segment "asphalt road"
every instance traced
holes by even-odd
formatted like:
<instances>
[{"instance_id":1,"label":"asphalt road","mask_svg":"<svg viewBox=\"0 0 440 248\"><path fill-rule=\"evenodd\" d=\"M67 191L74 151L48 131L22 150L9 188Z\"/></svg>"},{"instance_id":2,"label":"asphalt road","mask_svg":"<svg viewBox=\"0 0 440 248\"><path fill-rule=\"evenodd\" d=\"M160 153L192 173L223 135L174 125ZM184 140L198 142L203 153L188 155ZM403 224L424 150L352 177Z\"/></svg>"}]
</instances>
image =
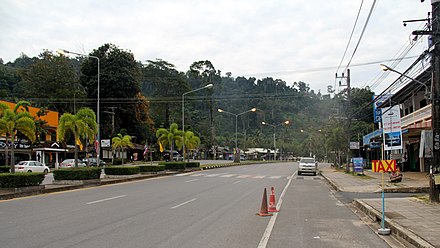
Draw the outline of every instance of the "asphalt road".
<instances>
[{"instance_id":1,"label":"asphalt road","mask_svg":"<svg viewBox=\"0 0 440 248\"><path fill-rule=\"evenodd\" d=\"M333 195L326 183L318 176L296 176L297 163L284 163L238 166L133 182L4 201L0 201L0 239L1 247L14 248L19 247L95 247L155 247L203 248L211 247L388 247L376 234L365 225ZM274 186L280 212L271 217L260 217L255 214L260 211L263 189Z\"/></svg>"}]
</instances>

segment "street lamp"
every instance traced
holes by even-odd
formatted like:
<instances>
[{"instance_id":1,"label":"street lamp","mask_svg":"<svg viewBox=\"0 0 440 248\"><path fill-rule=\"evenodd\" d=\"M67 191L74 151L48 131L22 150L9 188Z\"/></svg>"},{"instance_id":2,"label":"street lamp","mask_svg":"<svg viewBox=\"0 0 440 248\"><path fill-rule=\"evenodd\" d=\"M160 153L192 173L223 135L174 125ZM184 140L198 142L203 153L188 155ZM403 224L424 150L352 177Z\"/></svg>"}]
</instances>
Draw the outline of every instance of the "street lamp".
<instances>
[{"instance_id":1,"label":"street lamp","mask_svg":"<svg viewBox=\"0 0 440 248\"><path fill-rule=\"evenodd\" d=\"M381 69L384 71L391 71L396 73L413 81L424 86L425 88L425 97L428 101L429 100L431 99L431 93L429 87L424 83L414 78L407 76L407 75L393 69L386 65L382 64L380 64Z\"/></svg>"},{"instance_id":2,"label":"street lamp","mask_svg":"<svg viewBox=\"0 0 440 248\"><path fill-rule=\"evenodd\" d=\"M232 113L219 108L218 111L218 112L228 114L235 116L235 154L239 154L238 149L237 137L238 131L238 123L237 125L238 116L242 115L249 112L255 112L258 110L255 108L253 108L244 112L237 114ZM234 160L234 162L240 162L240 157L237 158L237 155L235 155Z\"/></svg>"},{"instance_id":3,"label":"street lamp","mask_svg":"<svg viewBox=\"0 0 440 248\"><path fill-rule=\"evenodd\" d=\"M276 160L276 151L277 153L276 148L276 127L280 126L281 125L286 125L290 124L290 121L288 120L285 121L277 125L270 124L263 121L262 124L263 125L265 125L270 126L274 128L273 138L274 144L274 160Z\"/></svg>"},{"instance_id":4,"label":"street lamp","mask_svg":"<svg viewBox=\"0 0 440 248\"><path fill-rule=\"evenodd\" d=\"M97 153L97 162L99 165L99 160L101 148L100 126L100 61L99 57L96 56L83 54L69 51L62 49L58 49L56 52L61 55L72 54L96 59L98 63L97 70L97 139L95 144L95 148Z\"/></svg>"},{"instance_id":5,"label":"street lamp","mask_svg":"<svg viewBox=\"0 0 440 248\"><path fill-rule=\"evenodd\" d=\"M183 139L183 157L185 160L185 124L184 119L185 121L184 114L184 99L185 95L193 92L201 90L207 88L212 88L213 86L212 82L211 84L206 85L203 87L199 88L186 92L182 94L182 121Z\"/></svg>"}]
</instances>

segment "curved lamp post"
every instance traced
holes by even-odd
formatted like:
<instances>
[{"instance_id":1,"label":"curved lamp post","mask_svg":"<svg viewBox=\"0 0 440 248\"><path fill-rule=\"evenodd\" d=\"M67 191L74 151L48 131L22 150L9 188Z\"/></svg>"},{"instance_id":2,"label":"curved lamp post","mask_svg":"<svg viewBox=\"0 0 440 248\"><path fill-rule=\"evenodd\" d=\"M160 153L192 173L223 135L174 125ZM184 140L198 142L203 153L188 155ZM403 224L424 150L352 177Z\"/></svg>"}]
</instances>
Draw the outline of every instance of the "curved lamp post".
<instances>
[{"instance_id":1,"label":"curved lamp post","mask_svg":"<svg viewBox=\"0 0 440 248\"><path fill-rule=\"evenodd\" d=\"M410 77L405 74L395 70L386 65L382 64L380 64L381 69L384 71L391 71L400 75L403 77L407 78L415 82L424 86L425 88L425 98L428 100L432 99L431 98L431 93L429 87L424 83L414 78Z\"/></svg>"},{"instance_id":2,"label":"curved lamp post","mask_svg":"<svg viewBox=\"0 0 440 248\"><path fill-rule=\"evenodd\" d=\"M203 87L199 88L186 92L182 94L182 122L183 140L183 157L185 161L185 126L184 109L185 107L184 103L184 99L185 95L191 93L207 88L212 88L213 86L212 82L211 84L206 85Z\"/></svg>"},{"instance_id":3,"label":"curved lamp post","mask_svg":"<svg viewBox=\"0 0 440 248\"><path fill-rule=\"evenodd\" d=\"M95 145L96 150L97 154L97 162L99 165L99 160L101 148L100 126L100 61L99 57L90 55L73 52L62 49L58 49L56 52L61 55L72 54L96 59L98 63L97 70L97 114L96 112L97 118L97 139Z\"/></svg>"},{"instance_id":4,"label":"curved lamp post","mask_svg":"<svg viewBox=\"0 0 440 248\"><path fill-rule=\"evenodd\" d=\"M274 144L274 160L276 160L276 127L283 125L287 125L291 123L289 122L291 121L287 120L279 124L275 125L267 123L263 121L262 124L263 125L265 125L270 126L274 128L273 138Z\"/></svg>"},{"instance_id":5,"label":"curved lamp post","mask_svg":"<svg viewBox=\"0 0 440 248\"><path fill-rule=\"evenodd\" d=\"M255 108L253 108L244 112L237 114L232 113L219 108L218 111L218 112L228 114L235 116L235 154L239 154L238 149L237 137L238 131L238 116L242 115L249 112L255 112L258 110ZM240 162L240 157L235 155L234 158L234 162Z\"/></svg>"}]
</instances>

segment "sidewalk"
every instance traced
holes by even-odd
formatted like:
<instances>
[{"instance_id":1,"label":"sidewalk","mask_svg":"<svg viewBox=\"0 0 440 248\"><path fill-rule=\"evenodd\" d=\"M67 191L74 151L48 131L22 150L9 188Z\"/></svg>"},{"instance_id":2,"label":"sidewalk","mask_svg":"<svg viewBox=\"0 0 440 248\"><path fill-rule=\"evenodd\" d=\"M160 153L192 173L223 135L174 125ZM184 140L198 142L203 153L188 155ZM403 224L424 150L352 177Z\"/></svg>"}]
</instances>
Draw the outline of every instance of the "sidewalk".
<instances>
[{"instance_id":1,"label":"sidewalk","mask_svg":"<svg viewBox=\"0 0 440 248\"><path fill-rule=\"evenodd\" d=\"M391 229L391 233L396 236L417 247L440 247L440 204L433 203L413 197L403 198L387 198L385 194L385 203L386 227ZM366 171L364 176L358 176L350 174L346 174L343 170L337 170L328 166L320 168L323 176L336 191L370 193L374 192L378 193L382 191L381 184L382 173L374 173ZM384 191L389 193L392 192L428 192L429 188L428 179L425 173L407 172L403 172L403 179L401 183L390 183L387 173L385 177ZM382 201L380 197L375 199L361 199L354 200L354 205L374 220L381 221L382 215Z\"/></svg>"}]
</instances>

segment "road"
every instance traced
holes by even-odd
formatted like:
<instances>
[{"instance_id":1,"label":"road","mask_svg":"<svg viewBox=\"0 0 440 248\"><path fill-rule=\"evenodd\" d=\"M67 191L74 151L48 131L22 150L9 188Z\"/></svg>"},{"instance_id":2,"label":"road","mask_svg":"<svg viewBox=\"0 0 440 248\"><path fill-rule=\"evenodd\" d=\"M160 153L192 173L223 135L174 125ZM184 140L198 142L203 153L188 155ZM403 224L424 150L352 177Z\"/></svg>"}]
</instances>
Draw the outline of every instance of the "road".
<instances>
[{"instance_id":1,"label":"road","mask_svg":"<svg viewBox=\"0 0 440 248\"><path fill-rule=\"evenodd\" d=\"M0 233L1 247L57 248L70 247L155 247L189 247L193 248L218 247L365 247L388 247L386 243L364 224L332 194L328 186L319 176L296 176L297 163L286 163L251 165L210 170L126 183L4 201L0 201ZM275 187L277 201L280 206L280 212L271 217L262 217L255 215L260 209L264 188Z\"/></svg>"}]
</instances>

